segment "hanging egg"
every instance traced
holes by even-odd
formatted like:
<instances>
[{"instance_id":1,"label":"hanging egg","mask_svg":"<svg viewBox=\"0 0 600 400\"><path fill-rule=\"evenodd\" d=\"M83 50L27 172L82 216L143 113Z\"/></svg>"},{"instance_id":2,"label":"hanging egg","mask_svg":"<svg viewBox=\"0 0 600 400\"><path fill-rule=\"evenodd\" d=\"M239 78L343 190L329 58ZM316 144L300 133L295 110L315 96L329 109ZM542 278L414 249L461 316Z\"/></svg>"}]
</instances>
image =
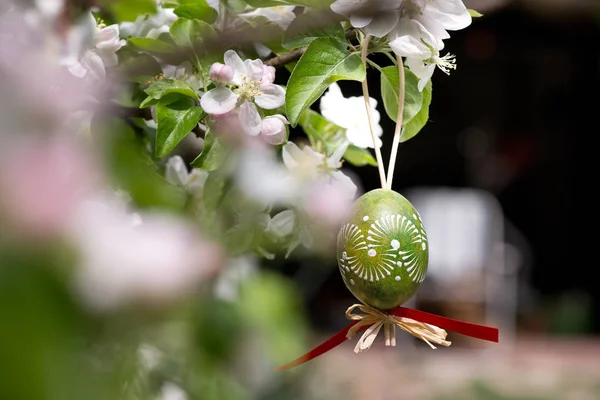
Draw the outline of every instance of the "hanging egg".
<instances>
[{"instance_id":1,"label":"hanging egg","mask_svg":"<svg viewBox=\"0 0 600 400\"><path fill-rule=\"evenodd\" d=\"M347 223L341 227L337 239L337 260L343 280L354 296L365 304L378 309L385 310L394 308L410 299L415 293L425 278L428 264L428 245L427 236L420 217L413 205L403 196L391 190L376 189L363 195L355 202L353 210Z\"/></svg>"}]
</instances>

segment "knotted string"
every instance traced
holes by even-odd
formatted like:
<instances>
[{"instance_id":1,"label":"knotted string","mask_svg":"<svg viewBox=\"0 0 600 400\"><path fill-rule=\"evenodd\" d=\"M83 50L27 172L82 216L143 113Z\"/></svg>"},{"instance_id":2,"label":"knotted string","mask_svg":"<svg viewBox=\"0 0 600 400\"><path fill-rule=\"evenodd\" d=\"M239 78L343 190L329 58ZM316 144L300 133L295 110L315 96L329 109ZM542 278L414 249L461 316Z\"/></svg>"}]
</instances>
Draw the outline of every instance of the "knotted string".
<instances>
[{"instance_id":1,"label":"knotted string","mask_svg":"<svg viewBox=\"0 0 600 400\"><path fill-rule=\"evenodd\" d=\"M432 343L448 347L451 345L451 341L446 341L447 331L436 326L405 317L401 317L386 313L364 304L354 304L346 310L346 318L359 322L349 329L346 335L346 339L350 339L364 327L368 327L355 346L354 351L356 353L368 350L374 341L383 326L384 332L385 346L396 347L395 330L396 326L418 338L426 342L433 349L437 349ZM352 312L358 308L363 314L356 314Z\"/></svg>"},{"instance_id":2,"label":"knotted string","mask_svg":"<svg viewBox=\"0 0 600 400\"><path fill-rule=\"evenodd\" d=\"M429 344L435 350L433 343L444 346L449 346L451 342L445 340L446 332L443 328L472 337L497 343L499 333L497 328L460 321L405 307L397 307L391 310L384 312L362 304L355 304L346 310L346 316L353 321L343 329L316 347L297 359L279 367L279 371L285 370L300 365L317 357L336 347L362 330L366 330L353 350L358 353L369 349L383 326L386 346L395 346L395 327L397 326ZM357 308L364 314L356 314L352 312Z\"/></svg>"}]
</instances>

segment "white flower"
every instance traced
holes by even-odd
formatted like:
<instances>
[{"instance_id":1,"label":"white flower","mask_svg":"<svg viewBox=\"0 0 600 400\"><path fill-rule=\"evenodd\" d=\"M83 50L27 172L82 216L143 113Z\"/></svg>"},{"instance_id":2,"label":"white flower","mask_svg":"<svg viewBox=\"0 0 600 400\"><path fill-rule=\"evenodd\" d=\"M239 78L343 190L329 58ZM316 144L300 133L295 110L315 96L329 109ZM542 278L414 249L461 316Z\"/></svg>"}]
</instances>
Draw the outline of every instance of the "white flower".
<instances>
[{"instance_id":1,"label":"white flower","mask_svg":"<svg viewBox=\"0 0 600 400\"><path fill-rule=\"evenodd\" d=\"M96 79L103 80L106 75L105 69L118 65L118 57L116 53L124 46L126 42L120 38L119 26L115 24L108 26L101 22L97 22L91 12L71 32L69 40L73 49L73 54L65 58L63 62L68 68L71 73L76 76L82 78L89 74ZM94 33L88 48L76 48L82 45L85 46L86 42L86 35L91 29Z\"/></svg>"},{"instance_id":2,"label":"white flower","mask_svg":"<svg viewBox=\"0 0 600 400\"><path fill-rule=\"evenodd\" d=\"M296 6L275 6L271 7L263 7L257 8L251 11L245 12L238 15L243 18L263 17L282 28L282 29L286 29L289 25L295 18L296 14L293 12Z\"/></svg>"},{"instance_id":3,"label":"white flower","mask_svg":"<svg viewBox=\"0 0 600 400\"><path fill-rule=\"evenodd\" d=\"M159 0L157 0L157 10L155 14L149 15L141 15L133 22L124 22L120 24L121 31L124 37L143 37L156 39L163 33L168 33L173 22L178 19L178 17L171 8L163 8Z\"/></svg>"},{"instance_id":4,"label":"white flower","mask_svg":"<svg viewBox=\"0 0 600 400\"><path fill-rule=\"evenodd\" d=\"M432 57L426 60L421 60L418 58L413 58L407 57L406 64L410 69L419 79L418 90L422 91L426 84L431 78L436 67L438 68L448 75L449 75L451 69L456 69L456 65L455 56L449 53L442 57L439 57L439 52L436 52Z\"/></svg>"},{"instance_id":5,"label":"white flower","mask_svg":"<svg viewBox=\"0 0 600 400\"><path fill-rule=\"evenodd\" d=\"M203 84L202 79L199 75L195 73L192 64L188 61L186 61L181 64L177 66L173 65L166 64L162 66L163 73L165 78L169 79L178 80L188 83L194 90L199 91Z\"/></svg>"},{"instance_id":6,"label":"white flower","mask_svg":"<svg viewBox=\"0 0 600 400\"><path fill-rule=\"evenodd\" d=\"M336 13L346 16L354 27L361 28L366 32L378 37L388 36L391 48L400 56L407 56L428 58L430 52L429 45L440 51L443 47L443 40L449 38L448 30L460 30L470 25L472 19L467 9L461 0L336 0L330 7Z\"/></svg>"},{"instance_id":7,"label":"white flower","mask_svg":"<svg viewBox=\"0 0 600 400\"><path fill-rule=\"evenodd\" d=\"M328 120L341 127L346 129L346 136L349 142L358 147L365 148L373 148L373 140L370 131L368 117L363 96L344 97L338 84L334 82L320 100L320 110L323 116ZM373 129L377 139L377 145L379 148L382 144L380 138L383 132L379 123L380 119L380 115L376 108L377 104L377 100L373 98L369 98L369 102L371 107L371 115L373 119Z\"/></svg>"},{"instance_id":8,"label":"white flower","mask_svg":"<svg viewBox=\"0 0 600 400\"><path fill-rule=\"evenodd\" d=\"M283 162L287 168L291 171L294 176L304 182L309 187L326 183L332 183L336 185L338 189L348 197L353 197L357 190L357 186L351 179L338 169L340 161L346 147L342 145L333 155L328 158L323 154L315 151L309 146L305 146L301 149L293 142L288 142L283 146L282 153Z\"/></svg>"},{"instance_id":9,"label":"white flower","mask_svg":"<svg viewBox=\"0 0 600 400\"><path fill-rule=\"evenodd\" d=\"M337 0L330 5L331 10L338 14L345 16L349 19L353 27L358 28L362 28L365 32L377 37L382 37L389 33L397 24L399 17L399 9L403 0Z\"/></svg>"},{"instance_id":10,"label":"white flower","mask_svg":"<svg viewBox=\"0 0 600 400\"><path fill-rule=\"evenodd\" d=\"M272 116L266 117L262 122L261 134L264 140L268 143L274 145L278 145L284 143L287 135L286 126L290 123L283 115L278 114Z\"/></svg>"},{"instance_id":11,"label":"white flower","mask_svg":"<svg viewBox=\"0 0 600 400\"><path fill-rule=\"evenodd\" d=\"M235 51L229 50L224 55L225 65L233 68L233 75L231 81L227 83L232 87L220 86L210 90L201 97L201 106L206 113L214 115L222 115L237 110L241 128L249 136L256 136L262 132L262 119L256 106L265 109L274 109L283 105L285 100L285 91L282 87L269 82L262 81L265 70L261 59L243 61Z\"/></svg>"},{"instance_id":12,"label":"white flower","mask_svg":"<svg viewBox=\"0 0 600 400\"><path fill-rule=\"evenodd\" d=\"M272 148L254 148L244 147L239 155L238 165L235 173L236 184L245 195L266 206L287 204L294 201L302 192L303 183L296 178L277 160L276 155Z\"/></svg>"},{"instance_id":13,"label":"white flower","mask_svg":"<svg viewBox=\"0 0 600 400\"><path fill-rule=\"evenodd\" d=\"M165 177L168 182L177 186L179 186L187 190L191 195L198 195L203 192L204 185L208 176L208 172L194 169L190 172L181 156L177 155L171 157L167 162L165 169Z\"/></svg>"},{"instance_id":14,"label":"white flower","mask_svg":"<svg viewBox=\"0 0 600 400\"><path fill-rule=\"evenodd\" d=\"M231 66L216 62L210 67L209 74L211 80L216 83L221 84L226 84L231 82L233 78L234 72Z\"/></svg>"}]
</instances>

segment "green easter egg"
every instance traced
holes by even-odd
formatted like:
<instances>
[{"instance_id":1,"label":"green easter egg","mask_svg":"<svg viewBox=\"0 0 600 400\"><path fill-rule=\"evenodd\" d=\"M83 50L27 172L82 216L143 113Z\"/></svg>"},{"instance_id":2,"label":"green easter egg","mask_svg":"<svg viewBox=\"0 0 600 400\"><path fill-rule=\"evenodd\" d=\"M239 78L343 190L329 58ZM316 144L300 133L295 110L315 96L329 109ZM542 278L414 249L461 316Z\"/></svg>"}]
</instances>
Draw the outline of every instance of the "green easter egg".
<instances>
[{"instance_id":1,"label":"green easter egg","mask_svg":"<svg viewBox=\"0 0 600 400\"><path fill-rule=\"evenodd\" d=\"M355 297L365 304L381 310L389 310L407 301L414 295L425 278L428 264L428 245L427 236L420 217L413 205L403 196L391 190L376 189L361 196L356 202L347 223L340 229L337 239L337 258L340 271L344 282Z\"/></svg>"}]
</instances>

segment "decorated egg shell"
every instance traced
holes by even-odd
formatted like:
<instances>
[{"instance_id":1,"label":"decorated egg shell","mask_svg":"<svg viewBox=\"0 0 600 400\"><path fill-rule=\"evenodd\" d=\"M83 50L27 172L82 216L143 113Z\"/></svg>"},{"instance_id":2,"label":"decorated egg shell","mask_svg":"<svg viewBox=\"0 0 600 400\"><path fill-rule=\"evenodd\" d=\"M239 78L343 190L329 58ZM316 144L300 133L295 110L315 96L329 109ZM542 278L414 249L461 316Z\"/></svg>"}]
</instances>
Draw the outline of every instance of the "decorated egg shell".
<instances>
[{"instance_id":1,"label":"decorated egg shell","mask_svg":"<svg viewBox=\"0 0 600 400\"><path fill-rule=\"evenodd\" d=\"M347 223L342 226L337 236L337 258L340 271L345 284L355 297L365 304L381 310L387 310L396 307L410 299L416 292L426 276L429 250L426 232L418 212L408 200L397 192L390 190L376 189L363 195L356 201Z\"/></svg>"}]
</instances>

